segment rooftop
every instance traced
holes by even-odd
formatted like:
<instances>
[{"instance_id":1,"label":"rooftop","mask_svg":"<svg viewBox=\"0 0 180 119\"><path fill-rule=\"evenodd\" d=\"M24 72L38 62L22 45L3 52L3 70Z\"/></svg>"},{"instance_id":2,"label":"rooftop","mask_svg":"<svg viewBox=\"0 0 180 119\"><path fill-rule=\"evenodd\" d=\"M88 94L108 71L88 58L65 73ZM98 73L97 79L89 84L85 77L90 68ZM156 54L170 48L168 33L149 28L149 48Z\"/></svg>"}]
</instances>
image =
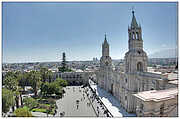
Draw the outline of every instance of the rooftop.
<instances>
[{"instance_id":1,"label":"rooftop","mask_svg":"<svg viewBox=\"0 0 180 119\"><path fill-rule=\"evenodd\" d=\"M156 102L170 99L175 98L178 94L178 88L170 88L172 89L162 90L152 90L148 91L140 92L136 94L133 95L140 99L144 101L154 101Z\"/></svg>"}]
</instances>

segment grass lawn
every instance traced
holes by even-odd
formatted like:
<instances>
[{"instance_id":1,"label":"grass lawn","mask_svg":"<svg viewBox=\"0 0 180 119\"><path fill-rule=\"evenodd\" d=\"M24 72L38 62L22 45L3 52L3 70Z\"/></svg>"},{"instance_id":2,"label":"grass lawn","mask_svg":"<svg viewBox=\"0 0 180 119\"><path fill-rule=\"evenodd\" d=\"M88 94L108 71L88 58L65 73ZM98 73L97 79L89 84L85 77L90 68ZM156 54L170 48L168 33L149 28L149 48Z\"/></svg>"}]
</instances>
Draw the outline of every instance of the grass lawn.
<instances>
[{"instance_id":1,"label":"grass lawn","mask_svg":"<svg viewBox=\"0 0 180 119\"><path fill-rule=\"evenodd\" d=\"M46 113L47 111L48 110L44 109L35 108L30 111L35 112L41 112Z\"/></svg>"},{"instance_id":2,"label":"grass lawn","mask_svg":"<svg viewBox=\"0 0 180 119\"><path fill-rule=\"evenodd\" d=\"M33 109L30 110L33 112L37 112L48 113L47 112L49 108L51 108L49 111L51 112L48 112L50 114L54 114L56 109L56 106L55 99L49 98L36 98L36 99L38 102L38 106L33 108Z\"/></svg>"}]
</instances>

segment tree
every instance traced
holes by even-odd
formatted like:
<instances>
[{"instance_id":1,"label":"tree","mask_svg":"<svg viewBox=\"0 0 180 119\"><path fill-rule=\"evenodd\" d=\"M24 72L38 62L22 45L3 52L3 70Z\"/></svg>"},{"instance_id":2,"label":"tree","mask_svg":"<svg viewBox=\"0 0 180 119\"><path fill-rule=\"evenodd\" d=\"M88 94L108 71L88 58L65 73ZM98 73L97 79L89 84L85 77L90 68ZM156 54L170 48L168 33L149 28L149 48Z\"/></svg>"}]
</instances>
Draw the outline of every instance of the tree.
<instances>
[{"instance_id":1,"label":"tree","mask_svg":"<svg viewBox=\"0 0 180 119\"><path fill-rule=\"evenodd\" d=\"M25 86L30 86L31 85L30 82L29 78L30 80L29 76L30 78L30 76L28 72L23 73L19 74L19 81L18 79L19 84L18 82L19 86L21 86L24 90L25 92Z\"/></svg>"},{"instance_id":2,"label":"tree","mask_svg":"<svg viewBox=\"0 0 180 119\"><path fill-rule=\"evenodd\" d=\"M65 87L69 84L68 83L67 81L60 78L58 78L54 81L57 82L58 85L64 87Z\"/></svg>"},{"instance_id":3,"label":"tree","mask_svg":"<svg viewBox=\"0 0 180 119\"><path fill-rule=\"evenodd\" d=\"M5 88L3 88L2 91L2 112L7 113L9 111L10 107L14 106L15 102L15 98L13 92L12 91Z\"/></svg>"},{"instance_id":4,"label":"tree","mask_svg":"<svg viewBox=\"0 0 180 119\"><path fill-rule=\"evenodd\" d=\"M43 82L40 88L42 95L47 96L48 87L49 83L47 82L44 83Z\"/></svg>"},{"instance_id":5,"label":"tree","mask_svg":"<svg viewBox=\"0 0 180 119\"><path fill-rule=\"evenodd\" d=\"M30 111L29 112L28 108L17 108L14 113L16 117L32 117L32 115Z\"/></svg>"},{"instance_id":6,"label":"tree","mask_svg":"<svg viewBox=\"0 0 180 119\"><path fill-rule=\"evenodd\" d=\"M59 95L63 94L62 93L62 87L60 85L59 86L57 82L53 82L49 83L47 82L41 85L41 93L45 96L54 94Z\"/></svg>"},{"instance_id":7,"label":"tree","mask_svg":"<svg viewBox=\"0 0 180 119\"><path fill-rule=\"evenodd\" d=\"M49 83L52 82L53 76L53 75L52 71L49 71L48 69L47 74L47 78Z\"/></svg>"},{"instance_id":8,"label":"tree","mask_svg":"<svg viewBox=\"0 0 180 119\"><path fill-rule=\"evenodd\" d=\"M16 77L12 76L7 76L4 80L4 85L6 89L7 87L7 89L12 91L16 91L18 87L18 79Z\"/></svg>"},{"instance_id":9,"label":"tree","mask_svg":"<svg viewBox=\"0 0 180 119\"><path fill-rule=\"evenodd\" d=\"M63 56L62 63L62 67L65 71L66 67L66 59L65 52L63 52Z\"/></svg>"},{"instance_id":10,"label":"tree","mask_svg":"<svg viewBox=\"0 0 180 119\"><path fill-rule=\"evenodd\" d=\"M66 59L65 52L63 52L63 56L61 65L63 66L59 67L58 66L58 70L61 72L71 72L72 70L68 68Z\"/></svg>"},{"instance_id":11,"label":"tree","mask_svg":"<svg viewBox=\"0 0 180 119\"><path fill-rule=\"evenodd\" d=\"M41 76L39 72L35 71L31 71L30 73L30 77L31 85L33 89L35 96L37 96L37 93L41 85Z\"/></svg>"},{"instance_id":12,"label":"tree","mask_svg":"<svg viewBox=\"0 0 180 119\"><path fill-rule=\"evenodd\" d=\"M48 82L51 82L53 77L53 74L51 70L50 72L47 68L43 67L40 69L40 72L41 78L43 82L46 82L48 78Z\"/></svg>"},{"instance_id":13,"label":"tree","mask_svg":"<svg viewBox=\"0 0 180 119\"><path fill-rule=\"evenodd\" d=\"M19 90L20 88L18 86L18 80L19 80L17 72L16 74L12 72L8 74L9 75L5 77L4 82L4 87L7 89L12 91L16 97L15 96L16 104L17 109L19 106L19 98L20 94Z\"/></svg>"},{"instance_id":14,"label":"tree","mask_svg":"<svg viewBox=\"0 0 180 119\"><path fill-rule=\"evenodd\" d=\"M43 67L40 68L40 73L42 81L45 82L48 76L47 74L48 70L47 68Z\"/></svg>"},{"instance_id":15,"label":"tree","mask_svg":"<svg viewBox=\"0 0 180 119\"><path fill-rule=\"evenodd\" d=\"M26 97L25 99L24 97L23 103L24 101L24 106L27 106L30 110L38 105L37 99L36 101L35 99L30 97Z\"/></svg>"}]
</instances>

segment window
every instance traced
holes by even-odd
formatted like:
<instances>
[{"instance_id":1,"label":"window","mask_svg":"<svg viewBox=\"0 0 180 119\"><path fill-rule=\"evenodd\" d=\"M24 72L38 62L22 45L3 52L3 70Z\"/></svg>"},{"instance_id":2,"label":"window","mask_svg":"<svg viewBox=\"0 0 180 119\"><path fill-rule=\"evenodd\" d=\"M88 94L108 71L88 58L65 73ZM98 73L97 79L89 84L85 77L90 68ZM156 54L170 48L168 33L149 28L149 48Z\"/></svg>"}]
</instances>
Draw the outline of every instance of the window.
<instances>
[{"instance_id":1,"label":"window","mask_svg":"<svg viewBox=\"0 0 180 119\"><path fill-rule=\"evenodd\" d=\"M135 39L135 34L133 32L133 39Z\"/></svg>"},{"instance_id":2,"label":"window","mask_svg":"<svg viewBox=\"0 0 180 119\"><path fill-rule=\"evenodd\" d=\"M106 66L108 66L108 62L105 62Z\"/></svg>"},{"instance_id":3,"label":"window","mask_svg":"<svg viewBox=\"0 0 180 119\"><path fill-rule=\"evenodd\" d=\"M138 62L137 65L137 71L143 72L141 71L143 71L143 67L142 62Z\"/></svg>"},{"instance_id":4,"label":"window","mask_svg":"<svg viewBox=\"0 0 180 119\"><path fill-rule=\"evenodd\" d=\"M139 39L139 35L137 31L136 34L136 39Z\"/></svg>"},{"instance_id":5,"label":"window","mask_svg":"<svg viewBox=\"0 0 180 119\"><path fill-rule=\"evenodd\" d=\"M136 52L139 54L141 54L141 52L139 51Z\"/></svg>"}]
</instances>

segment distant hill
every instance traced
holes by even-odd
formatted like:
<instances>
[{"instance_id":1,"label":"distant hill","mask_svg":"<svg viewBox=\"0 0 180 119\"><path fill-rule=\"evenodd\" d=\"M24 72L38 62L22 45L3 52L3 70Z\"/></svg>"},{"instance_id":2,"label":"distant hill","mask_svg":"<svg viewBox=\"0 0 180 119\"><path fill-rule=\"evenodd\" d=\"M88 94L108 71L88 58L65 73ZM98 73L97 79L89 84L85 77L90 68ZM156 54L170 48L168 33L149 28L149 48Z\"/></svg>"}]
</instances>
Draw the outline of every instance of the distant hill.
<instances>
[{"instance_id":1,"label":"distant hill","mask_svg":"<svg viewBox=\"0 0 180 119\"><path fill-rule=\"evenodd\" d=\"M149 55L148 57L151 58L176 58L177 56L176 52L178 52L174 49L168 49L160 51L159 51Z\"/></svg>"}]
</instances>

